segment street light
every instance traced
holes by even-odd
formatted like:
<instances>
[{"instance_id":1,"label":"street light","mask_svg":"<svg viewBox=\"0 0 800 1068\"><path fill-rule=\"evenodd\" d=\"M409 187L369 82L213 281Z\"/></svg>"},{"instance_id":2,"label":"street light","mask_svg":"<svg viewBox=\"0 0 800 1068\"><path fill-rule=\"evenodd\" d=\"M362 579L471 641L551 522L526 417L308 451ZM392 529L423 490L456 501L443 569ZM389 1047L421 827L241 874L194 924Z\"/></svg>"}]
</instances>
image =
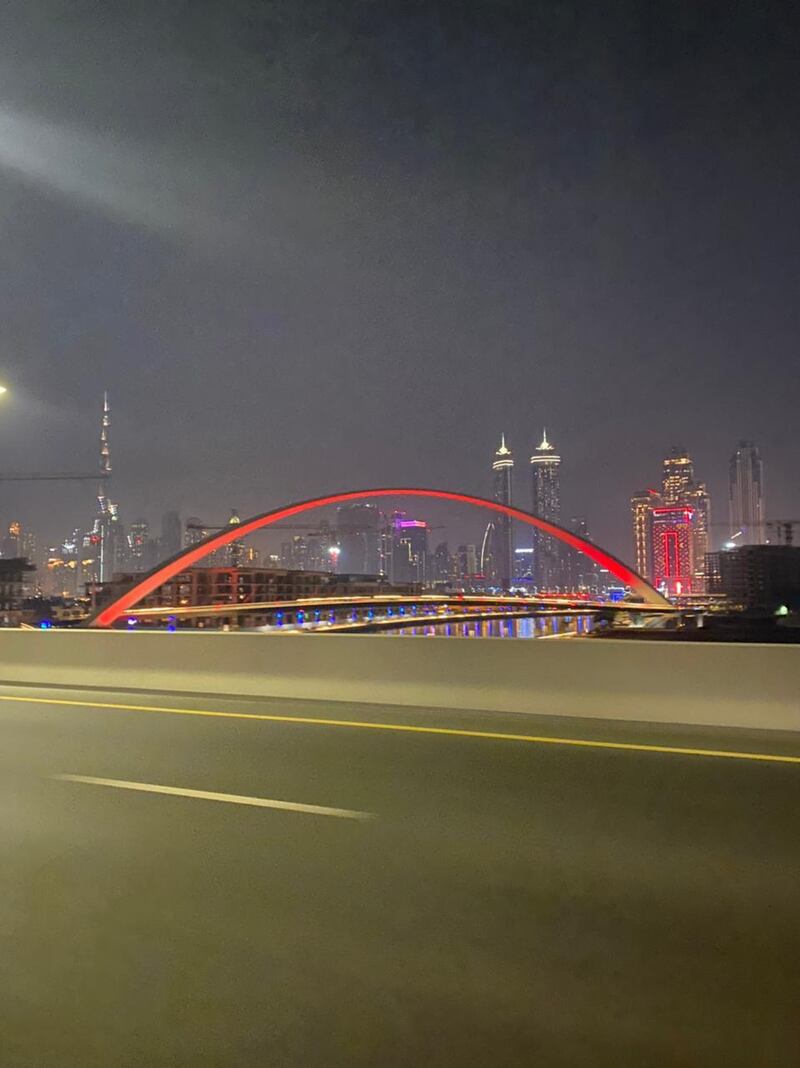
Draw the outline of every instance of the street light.
<instances>
[{"instance_id":1,"label":"street light","mask_svg":"<svg viewBox=\"0 0 800 1068\"><path fill-rule=\"evenodd\" d=\"M0 385L0 395L4 394L8 392L7 387Z\"/></svg>"}]
</instances>

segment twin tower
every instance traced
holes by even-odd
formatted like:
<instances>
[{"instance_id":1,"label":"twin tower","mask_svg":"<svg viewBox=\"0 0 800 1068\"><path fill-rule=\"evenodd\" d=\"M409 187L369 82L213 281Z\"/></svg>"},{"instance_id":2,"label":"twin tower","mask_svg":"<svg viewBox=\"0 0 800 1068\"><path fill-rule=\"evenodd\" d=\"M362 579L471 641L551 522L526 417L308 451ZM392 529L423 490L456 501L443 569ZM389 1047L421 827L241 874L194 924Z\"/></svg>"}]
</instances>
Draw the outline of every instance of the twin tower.
<instances>
[{"instance_id":1,"label":"twin tower","mask_svg":"<svg viewBox=\"0 0 800 1068\"><path fill-rule=\"evenodd\" d=\"M548 438L545 429L541 442L530 458L531 480L530 512L560 526L561 518L560 469L561 458ZM562 588L565 581L565 570L561 544L555 538L535 529L533 533L531 571L533 582L540 592ZM516 575L514 538L511 519L505 515L497 515L495 523L494 570L498 585L505 589L511 586ZM513 481L514 459L503 434L492 464L493 478L492 496L494 500L507 505L513 505ZM527 507L527 502L519 505Z\"/></svg>"}]
</instances>

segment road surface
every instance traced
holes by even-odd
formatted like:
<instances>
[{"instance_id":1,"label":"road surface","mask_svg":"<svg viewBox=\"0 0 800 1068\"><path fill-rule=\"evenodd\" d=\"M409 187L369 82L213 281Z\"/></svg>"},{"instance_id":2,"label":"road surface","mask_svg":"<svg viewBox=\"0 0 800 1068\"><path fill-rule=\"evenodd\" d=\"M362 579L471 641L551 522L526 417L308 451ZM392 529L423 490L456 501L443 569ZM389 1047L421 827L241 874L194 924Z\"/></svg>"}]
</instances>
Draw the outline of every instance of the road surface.
<instances>
[{"instance_id":1,"label":"road surface","mask_svg":"<svg viewBox=\"0 0 800 1068\"><path fill-rule=\"evenodd\" d=\"M785 1068L800 1061L800 736L523 716L148 694L6 689L0 691L0 1059L1 1068L212 1068L454 1066Z\"/></svg>"}]
</instances>

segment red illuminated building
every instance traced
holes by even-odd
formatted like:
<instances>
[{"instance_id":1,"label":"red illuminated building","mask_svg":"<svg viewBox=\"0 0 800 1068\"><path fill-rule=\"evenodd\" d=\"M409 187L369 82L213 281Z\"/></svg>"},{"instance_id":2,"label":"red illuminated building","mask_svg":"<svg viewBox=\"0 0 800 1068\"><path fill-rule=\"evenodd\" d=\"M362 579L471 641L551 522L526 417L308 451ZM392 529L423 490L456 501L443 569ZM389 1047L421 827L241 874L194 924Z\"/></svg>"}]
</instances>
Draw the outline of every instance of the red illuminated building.
<instances>
[{"instance_id":1,"label":"red illuminated building","mask_svg":"<svg viewBox=\"0 0 800 1068\"><path fill-rule=\"evenodd\" d=\"M693 461L684 448L674 447L663 461L662 491L646 490L634 494L631 499L636 569L669 597L691 594L698 595L706 592L706 563L711 525L709 494L704 483L695 481ZM687 517L691 528L691 546L685 545Z\"/></svg>"},{"instance_id":2,"label":"red illuminated building","mask_svg":"<svg viewBox=\"0 0 800 1068\"><path fill-rule=\"evenodd\" d=\"M652 508L652 541L654 586L670 597L684 596L693 593L695 512L692 508L680 505L658 507Z\"/></svg>"}]
</instances>

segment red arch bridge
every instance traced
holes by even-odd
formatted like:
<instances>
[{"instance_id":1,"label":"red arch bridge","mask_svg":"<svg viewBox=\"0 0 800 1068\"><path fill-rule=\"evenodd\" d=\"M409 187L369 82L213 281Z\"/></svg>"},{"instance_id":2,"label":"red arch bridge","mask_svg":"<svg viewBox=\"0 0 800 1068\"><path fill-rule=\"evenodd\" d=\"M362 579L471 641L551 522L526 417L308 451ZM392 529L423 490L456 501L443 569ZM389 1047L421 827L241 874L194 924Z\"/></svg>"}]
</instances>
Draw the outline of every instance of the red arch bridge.
<instances>
[{"instance_id":1,"label":"red arch bridge","mask_svg":"<svg viewBox=\"0 0 800 1068\"><path fill-rule=\"evenodd\" d=\"M537 529L585 555L610 573L622 584L629 587L640 608L658 612L674 611L674 607L646 581L623 562L598 546L563 528L527 511L484 498L452 491L424 488L375 488L340 492L295 503L265 512L214 533L158 565L112 602L98 610L88 624L93 627L108 628L132 613L136 615L155 614L148 609L135 610L140 601L176 575L186 570L212 552L246 536L320 507L376 498L409 496L470 505L486 510L496 515L501 514ZM570 606L562 599L556 599L559 604L546 604L549 598L529 599L544 609L565 609ZM500 598L496 610L517 600L506 596ZM589 607L583 600L574 600L572 609ZM526 605L524 614L531 615L533 605ZM228 613L239 606L224 605ZM628 610L634 606L627 601L623 606ZM523 606L517 604L517 608L522 615Z\"/></svg>"}]
</instances>

